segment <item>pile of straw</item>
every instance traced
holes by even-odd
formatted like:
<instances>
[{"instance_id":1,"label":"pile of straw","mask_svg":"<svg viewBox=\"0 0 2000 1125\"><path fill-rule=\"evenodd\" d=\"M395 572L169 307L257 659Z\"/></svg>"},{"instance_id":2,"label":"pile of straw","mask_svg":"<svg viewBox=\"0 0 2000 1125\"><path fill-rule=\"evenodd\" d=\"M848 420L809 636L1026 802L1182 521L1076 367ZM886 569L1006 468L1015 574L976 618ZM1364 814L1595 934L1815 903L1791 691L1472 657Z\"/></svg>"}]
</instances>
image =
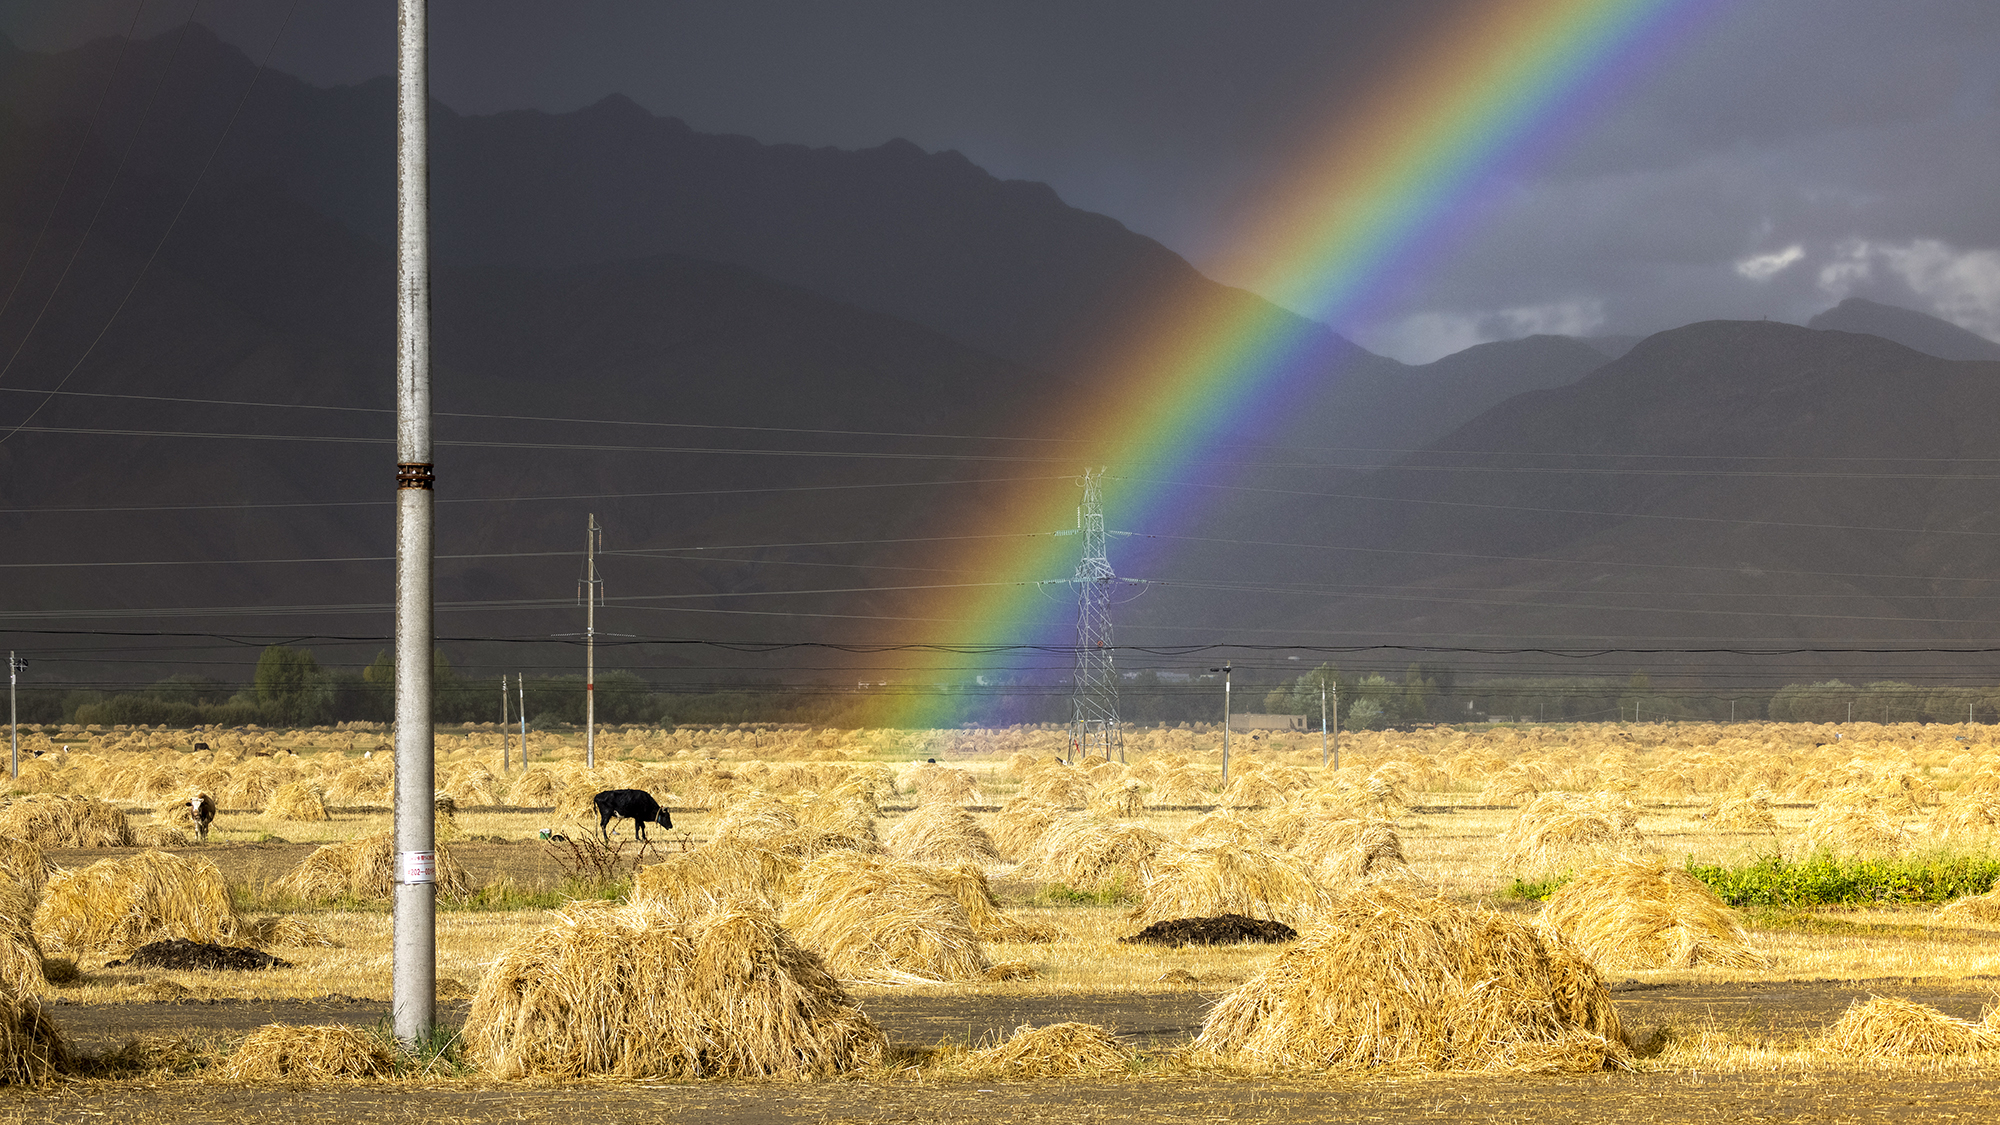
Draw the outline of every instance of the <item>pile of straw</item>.
<instances>
[{"instance_id":1,"label":"pile of straw","mask_svg":"<svg viewBox=\"0 0 2000 1125\"><path fill-rule=\"evenodd\" d=\"M967 770L920 762L905 779L905 786L916 794L918 804L946 803L955 805L984 804L984 798L975 779Z\"/></svg>"},{"instance_id":2,"label":"pile of straw","mask_svg":"<svg viewBox=\"0 0 2000 1125\"><path fill-rule=\"evenodd\" d=\"M41 991L49 982L45 972L43 951L31 927L36 900L24 887L10 883L0 883L0 995L22 995Z\"/></svg>"},{"instance_id":3,"label":"pile of straw","mask_svg":"<svg viewBox=\"0 0 2000 1125\"><path fill-rule=\"evenodd\" d=\"M993 819L990 834L1001 855L1018 860L1025 859L1041 842L1045 833L1054 822L1070 814L1066 807L1050 802L1016 798L1000 809Z\"/></svg>"},{"instance_id":4,"label":"pile of straw","mask_svg":"<svg viewBox=\"0 0 2000 1125\"><path fill-rule=\"evenodd\" d=\"M346 807L387 805L392 801L394 776L393 758L384 758L378 762L374 761L348 767L335 774L325 790L324 799L331 805Z\"/></svg>"},{"instance_id":5,"label":"pile of straw","mask_svg":"<svg viewBox=\"0 0 2000 1125\"><path fill-rule=\"evenodd\" d=\"M847 852L835 852L817 858L803 868L794 883L794 897L781 918L800 943L824 957L833 970L850 980L892 983L980 980L989 964L963 905L913 866Z\"/></svg>"},{"instance_id":6,"label":"pile of straw","mask_svg":"<svg viewBox=\"0 0 2000 1125\"><path fill-rule=\"evenodd\" d=\"M344 1025L267 1025L250 1033L230 1058L227 1077L238 1081L307 1080L386 1077L393 1072L395 1056L382 1041L361 1028Z\"/></svg>"},{"instance_id":7,"label":"pile of straw","mask_svg":"<svg viewBox=\"0 0 2000 1125\"><path fill-rule=\"evenodd\" d=\"M1054 804L1067 808L1084 805L1093 787L1090 777L1080 769L1064 765L1060 761L1050 760L1037 765L1025 775L1017 792L1017 798Z\"/></svg>"},{"instance_id":8,"label":"pile of straw","mask_svg":"<svg viewBox=\"0 0 2000 1125\"><path fill-rule=\"evenodd\" d=\"M1198 1056L1258 1071L1482 1070L1589 1071L1620 1063L1627 1057L1618 1018L1602 978L1579 951L1483 909L1389 885L1374 885L1342 901L1269 968L1217 1002L1194 1046Z\"/></svg>"},{"instance_id":9,"label":"pile of straw","mask_svg":"<svg viewBox=\"0 0 2000 1125\"><path fill-rule=\"evenodd\" d=\"M1646 845L1637 825L1637 812L1626 798L1606 792L1587 799L1558 793L1545 793L1520 811L1499 840L1507 862L1520 870L1544 870L1573 863L1582 857L1594 853L1637 851Z\"/></svg>"},{"instance_id":10,"label":"pile of straw","mask_svg":"<svg viewBox=\"0 0 2000 1125\"><path fill-rule=\"evenodd\" d=\"M314 902L351 898L359 900L387 899L393 894L397 876L394 832L387 831L373 835L322 845L272 885L274 890ZM437 894L449 898L461 898L471 891L468 872L441 844L437 849Z\"/></svg>"},{"instance_id":11,"label":"pile of straw","mask_svg":"<svg viewBox=\"0 0 2000 1125\"><path fill-rule=\"evenodd\" d=\"M1758 967L1766 962L1748 947L1748 935L1738 916L1697 878L1658 859L1621 858L1587 869L1551 896L1542 910L1540 924L1572 941L1600 964L1637 968L1690 968L1695 966Z\"/></svg>"},{"instance_id":12,"label":"pile of straw","mask_svg":"<svg viewBox=\"0 0 2000 1125\"><path fill-rule=\"evenodd\" d=\"M969 860L948 865L906 865L906 874L929 884L935 889L951 897L964 911L974 934L980 941L993 942L1037 943L1053 941L1062 935L1054 926L1020 921L1003 913L982 868Z\"/></svg>"},{"instance_id":13,"label":"pile of straw","mask_svg":"<svg viewBox=\"0 0 2000 1125\"><path fill-rule=\"evenodd\" d=\"M1201 805L1214 801L1213 782L1210 776L1188 765L1181 765L1161 772L1151 783L1154 805L1178 806Z\"/></svg>"},{"instance_id":14,"label":"pile of straw","mask_svg":"<svg viewBox=\"0 0 2000 1125\"><path fill-rule=\"evenodd\" d=\"M1111 1033L1099 1026L1078 1022L1065 1022L1037 1028L1022 1024L1004 1044L971 1052L966 1059L967 1070L976 1076L1006 1079L1029 1079L1105 1077L1125 1073L1130 1056Z\"/></svg>"},{"instance_id":15,"label":"pile of straw","mask_svg":"<svg viewBox=\"0 0 2000 1125\"><path fill-rule=\"evenodd\" d=\"M1088 815L1071 814L1049 826L1018 872L1021 877L1055 883L1079 891L1104 892L1120 888L1135 889L1151 878L1158 858L1171 848L1168 839L1155 830L1129 821L1107 820Z\"/></svg>"},{"instance_id":16,"label":"pile of straw","mask_svg":"<svg viewBox=\"0 0 2000 1125\"><path fill-rule=\"evenodd\" d=\"M0 874L5 880L22 889L32 898L38 898L48 878L56 869L40 847L27 839L0 837Z\"/></svg>"},{"instance_id":17,"label":"pile of straw","mask_svg":"<svg viewBox=\"0 0 2000 1125\"><path fill-rule=\"evenodd\" d=\"M578 903L556 913L554 923L508 948L485 974L464 1031L468 1052L494 1076L569 1079L595 1075L625 1077L823 1077L878 1063L886 1043L880 1031L862 1014L819 958L801 948L766 910L738 903L692 917L641 907Z\"/></svg>"},{"instance_id":18,"label":"pile of straw","mask_svg":"<svg viewBox=\"0 0 2000 1125\"><path fill-rule=\"evenodd\" d=\"M784 889L802 864L797 858L757 842L740 840L717 840L688 852L669 852L662 862L642 867L634 878L631 901L683 916L699 914L733 900L747 900L774 909L782 902Z\"/></svg>"},{"instance_id":19,"label":"pile of straw","mask_svg":"<svg viewBox=\"0 0 2000 1125\"><path fill-rule=\"evenodd\" d=\"M1960 897L1944 904L1935 911L1933 916L1936 921L1963 924L1990 924L2000 923L2000 882L1984 894Z\"/></svg>"},{"instance_id":20,"label":"pile of straw","mask_svg":"<svg viewBox=\"0 0 2000 1125\"><path fill-rule=\"evenodd\" d=\"M331 820L321 786L314 781L294 781L280 786L273 792L264 810L264 815L273 819L308 822Z\"/></svg>"},{"instance_id":21,"label":"pile of straw","mask_svg":"<svg viewBox=\"0 0 2000 1125\"><path fill-rule=\"evenodd\" d=\"M1090 798L1088 807L1094 814L1118 818L1136 818L1143 814L1145 807L1143 795L1145 787L1142 782L1134 778L1125 778L1106 783L1097 789Z\"/></svg>"},{"instance_id":22,"label":"pile of straw","mask_svg":"<svg viewBox=\"0 0 2000 1125\"><path fill-rule=\"evenodd\" d=\"M105 859L80 870L61 871L51 878L35 915L35 928L46 949L58 952L127 954L148 942L173 938L226 945L235 942L241 927L223 876L213 860L149 850L124 859Z\"/></svg>"},{"instance_id":23,"label":"pile of straw","mask_svg":"<svg viewBox=\"0 0 2000 1125\"><path fill-rule=\"evenodd\" d=\"M2000 802L1979 794L1958 794L1935 809L1926 825L1927 834L1939 840L1957 840L1976 841L1991 838L2000 823Z\"/></svg>"},{"instance_id":24,"label":"pile of straw","mask_svg":"<svg viewBox=\"0 0 2000 1125\"><path fill-rule=\"evenodd\" d=\"M1296 926L1318 914L1331 901L1328 893L1315 882L1307 868L1290 855L1265 848L1224 844L1169 852L1155 859L1143 886L1142 903L1128 915L1142 924L1172 919L1235 914L1280 920Z\"/></svg>"},{"instance_id":25,"label":"pile of straw","mask_svg":"<svg viewBox=\"0 0 2000 1125\"><path fill-rule=\"evenodd\" d=\"M1720 797L1701 816L1711 827L1741 832L1777 833L1779 826L1775 816L1771 811L1769 797L1759 796Z\"/></svg>"},{"instance_id":26,"label":"pile of straw","mask_svg":"<svg viewBox=\"0 0 2000 1125\"><path fill-rule=\"evenodd\" d=\"M556 778L544 768L536 767L527 770L516 779L507 794L506 803L513 807L554 807L560 794L560 785Z\"/></svg>"},{"instance_id":27,"label":"pile of straw","mask_svg":"<svg viewBox=\"0 0 2000 1125\"><path fill-rule=\"evenodd\" d=\"M1975 1024L1905 999L1877 996L1854 1002L1824 1036L1823 1047L1844 1058L1902 1058L1958 1055L2000 1048L2000 1032L1985 1024Z\"/></svg>"},{"instance_id":28,"label":"pile of straw","mask_svg":"<svg viewBox=\"0 0 2000 1125\"><path fill-rule=\"evenodd\" d=\"M1343 884L1370 877L1410 874L1395 825L1384 820L1337 816L1315 811L1303 818L1286 817L1282 826L1270 813L1266 822L1267 839L1286 848L1313 871L1318 879L1329 884Z\"/></svg>"},{"instance_id":29,"label":"pile of straw","mask_svg":"<svg viewBox=\"0 0 2000 1125\"><path fill-rule=\"evenodd\" d=\"M998 851L990 835L964 808L952 804L933 803L921 805L895 822L888 831L884 843L890 853L906 861L940 863L972 862L987 863L998 859Z\"/></svg>"},{"instance_id":30,"label":"pile of straw","mask_svg":"<svg viewBox=\"0 0 2000 1125\"><path fill-rule=\"evenodd\" d=\"M70 1067L71 1059L67 1046L57 1028L35 999L0 992L0 1084L33 1085L52 1080Z\"/></svg>"},{"instance_id":31,"label":"pile of straw","mask_svg":"<svg viewBox=\"0 0 2000 1125\"><path fill-rule=\"evenodd\" d=\"M1800 854L1807 855L1823 852L1838 855L1895 855L1906 851L1912 842L1912 835L1879 809L1869 804L1843 803L1824 805L1809 819L1796 843Z\"/></svg>"},{"instance_id":32,"label":"pile of straw","mask_svg":"<svg viewBox=\"0 0 2000 1125\"><path fill-rule=\"evenodd\" d=\"M136 843L133 830L125 814L112 804L89 797L48 794L31 794L0 808L0 838L26 841L46 849L129 847Z\"/></svg>"}]
</instances>

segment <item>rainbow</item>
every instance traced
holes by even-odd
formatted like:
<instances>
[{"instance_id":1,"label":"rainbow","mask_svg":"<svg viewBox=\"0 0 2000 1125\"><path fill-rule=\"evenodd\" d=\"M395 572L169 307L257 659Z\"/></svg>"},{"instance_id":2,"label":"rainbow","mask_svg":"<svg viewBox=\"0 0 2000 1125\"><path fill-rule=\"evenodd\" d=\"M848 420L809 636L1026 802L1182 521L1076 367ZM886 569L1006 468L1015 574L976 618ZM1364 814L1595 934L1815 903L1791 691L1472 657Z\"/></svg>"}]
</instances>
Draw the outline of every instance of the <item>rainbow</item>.
<instances>
[{"instance_id":1,"label":"rainbow","mask_svg":"<svg viewBox=\"0 0 2000 1125\"><path fill-rule=\"evenodd\" d=\"M1450 25L1434 29L1410 55L1385 64L1369 95L1337 117L1268 202L1258 227L1237 240L1221 272L1323 324L1365 316L1370 295L1434 261L1459 240L1484 194L1598 111L1627 82L1685 36L1723 0L1476 0ZM1220 302L1202 307L1153 311L1142 328L1128 325L1097 366L1093 409L1063 413L1101 419L1094 432L1052 430L1078 439L1094 464L1149 467L1148 477L1171 476L1172 465L1212 458L1223 444L1255 435L1257 407L1279 396L1333 338L1242 302ZM1074 570L1077 539L1042 536L1010 539L961 558L954 569L987 577L988 582L945 594L918 616L933 623L929 644L959 648L1037 642L1068 643L1071 612L1034 585ZM1071 485L1026 489L981 516L985 531L1040 532L1073 525L1078 493ZM1187 501L1170 488L1127 481L1106 494L1116 525L1157 529ZM912 691L887 697L878 725L912 727L938 726L954 704L934 691Z\"/></svg>"}]
</instances>

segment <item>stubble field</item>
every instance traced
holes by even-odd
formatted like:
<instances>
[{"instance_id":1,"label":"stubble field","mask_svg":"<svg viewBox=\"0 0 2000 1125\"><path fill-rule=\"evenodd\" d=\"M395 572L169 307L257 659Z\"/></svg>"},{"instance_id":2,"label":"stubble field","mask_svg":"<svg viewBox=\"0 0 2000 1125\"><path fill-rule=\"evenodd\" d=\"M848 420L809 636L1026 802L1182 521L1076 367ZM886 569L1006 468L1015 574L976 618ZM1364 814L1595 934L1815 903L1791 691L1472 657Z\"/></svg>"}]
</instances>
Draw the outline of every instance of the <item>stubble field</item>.
<instances>
[{"instance_id":1,"label":"stubble field","mask_svg":"<svg viewBox=\"0 0 2000 1125\"><path fill-rule=\"evenodd\" d=\"M392 1057L374 1078L245 1066L265 1025L354 1027L378 1045L391 991L391 916L363 856L332 868L314 854L387 831L394 780L380 731L38 731L4 819L8 837L40 839L37 875L12 867L11 933L31 935L45 971L11 973L13 994L40 1003L73 1058L0 1094L0 1117L534 1119L627 1112L668 1120L1316 1120L1338 1116L1844 1120L1987 1114L2000 1037L1982 1018L2000 968L2000 908L1956 892L1988 889L2000 808L2000 749L1983 727L1739 724L1435 730L1343 736L1341 769L1322 768L1318 735L1235 736L1226 787L1215 731L1133 731L1122 761L1061 764L1062 731L614 730L600 733L598 770L584 770L579 738L536 732L525 771L495 729L439 732L437 782L449 889L438 914L438 966L442 1054ZM491 1029L497 1011L523 1026L548 1016L522 1007L554 934L632 945L661 917L688 919L732 912L785 965L795 949L824 967L825 989L787 1001L827 1025L836 1000L859 1010L840 1047L788 1047L825 1065L792 1079L693 1078L654 1056L593 1066ZM1598 981L1616 1021L1457 1040L1313 1058L1200 1033L1228 996L1287 974L1359 912L1400 927L1397 946L1437 919L1578 952L1577 989ZM186 891L182 909L78 897L90 870L112 895L119 864L153 851L211 865L227 901ZM647 788L675 810L650 847L589 848L588 795L610 787ZM1301 942L1205 946L1120 943L1149 923L1229 913L1279 920L1309 935ZM291 964L252 971L152 968L126 963L139 943L166 935L257 947ZM1015 1029L1072 1022L1101 1029L1029 1058ZM174 815L191 789L212 793L223 808L206 843ZM1850 1013L1874 996L1916 1002L1885 1030ZM1691 869L1744 904L1735 911L1693 899ZM570 1022L625 1018L571 996ZM152 914L152 923L91 924L92 911ZM680 987L732 992L728 979L686 975ZM93 812L56 795L97 798L121 816ZM1318 1012L1344 1003L1322 982Z\"/></svg>"}]
</instances>

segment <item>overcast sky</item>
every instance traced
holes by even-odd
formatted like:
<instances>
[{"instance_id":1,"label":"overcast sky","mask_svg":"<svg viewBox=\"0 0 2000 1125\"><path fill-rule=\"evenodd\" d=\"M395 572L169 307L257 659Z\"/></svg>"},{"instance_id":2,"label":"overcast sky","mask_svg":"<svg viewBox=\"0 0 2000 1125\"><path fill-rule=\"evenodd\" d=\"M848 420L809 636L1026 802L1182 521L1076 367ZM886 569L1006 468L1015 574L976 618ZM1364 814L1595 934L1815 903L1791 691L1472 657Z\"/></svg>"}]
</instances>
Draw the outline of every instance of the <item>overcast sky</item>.
<instances>
[{"instance_id":1,"label":"overcast sky","mask_svg":"<svg viewBox=\"0 0 2000 1125\"><path fill-rule=\"evenodd\" d=\"M1635 335L1715 316L1802 321L1850 294L1921 309L2000 340L2000 0L1724 0L1688 39L1657 55L1570 134L1486 197L1499 199L1369 323L1333 325L1375 351L1421 362L1480 341L1541 331ZM1218 275L1228 247L1292 160L1389 66L1474 0L995 2L725 2L432 0L433 93L462 113L530 107L565 112L616 91L705 131L744 133L764 141L864 147L902 136L929 150L957 149L997 175L1047 181L1071 204L1111 215ZM379 0L199 0L195 17L259 58L291 9L272 65L322 85L358 81L392 69L393 5ZM63 48L129 27L142 0L12 0L0 5L0 29L27 48ZM190 0L146 0L138 30L152 35L188 17Z\"/></svg>"}]
</instances>

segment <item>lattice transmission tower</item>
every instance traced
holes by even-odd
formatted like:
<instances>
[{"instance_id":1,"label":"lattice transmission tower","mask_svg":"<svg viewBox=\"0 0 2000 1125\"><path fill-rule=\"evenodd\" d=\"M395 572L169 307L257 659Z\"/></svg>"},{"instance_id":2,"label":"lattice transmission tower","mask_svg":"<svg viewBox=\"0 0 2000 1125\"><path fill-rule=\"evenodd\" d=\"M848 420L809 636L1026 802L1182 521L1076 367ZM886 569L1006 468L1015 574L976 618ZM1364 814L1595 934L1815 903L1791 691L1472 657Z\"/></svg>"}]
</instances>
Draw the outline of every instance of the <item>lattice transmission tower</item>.
<instances>
[{"instance_id":1,"label":"lattice transmission tower","mask_svg":"<svg viewBox=\"0 0 2000 1125\"><path fill-rule=\"evenodd\" d=\"M1082 541L1080 557L1072 582L1077 599L1076 654L1073 682L1071 738L1072 756L1090 754L1093 743L1108 759L1115 749L1123 762L1123 747L1118 708L1118 675L1115 667L1110 609L1119 580L1108 561L1102 495L1103 469L1085 470L1077 531Z\"/></svg>"}]
</instances>

